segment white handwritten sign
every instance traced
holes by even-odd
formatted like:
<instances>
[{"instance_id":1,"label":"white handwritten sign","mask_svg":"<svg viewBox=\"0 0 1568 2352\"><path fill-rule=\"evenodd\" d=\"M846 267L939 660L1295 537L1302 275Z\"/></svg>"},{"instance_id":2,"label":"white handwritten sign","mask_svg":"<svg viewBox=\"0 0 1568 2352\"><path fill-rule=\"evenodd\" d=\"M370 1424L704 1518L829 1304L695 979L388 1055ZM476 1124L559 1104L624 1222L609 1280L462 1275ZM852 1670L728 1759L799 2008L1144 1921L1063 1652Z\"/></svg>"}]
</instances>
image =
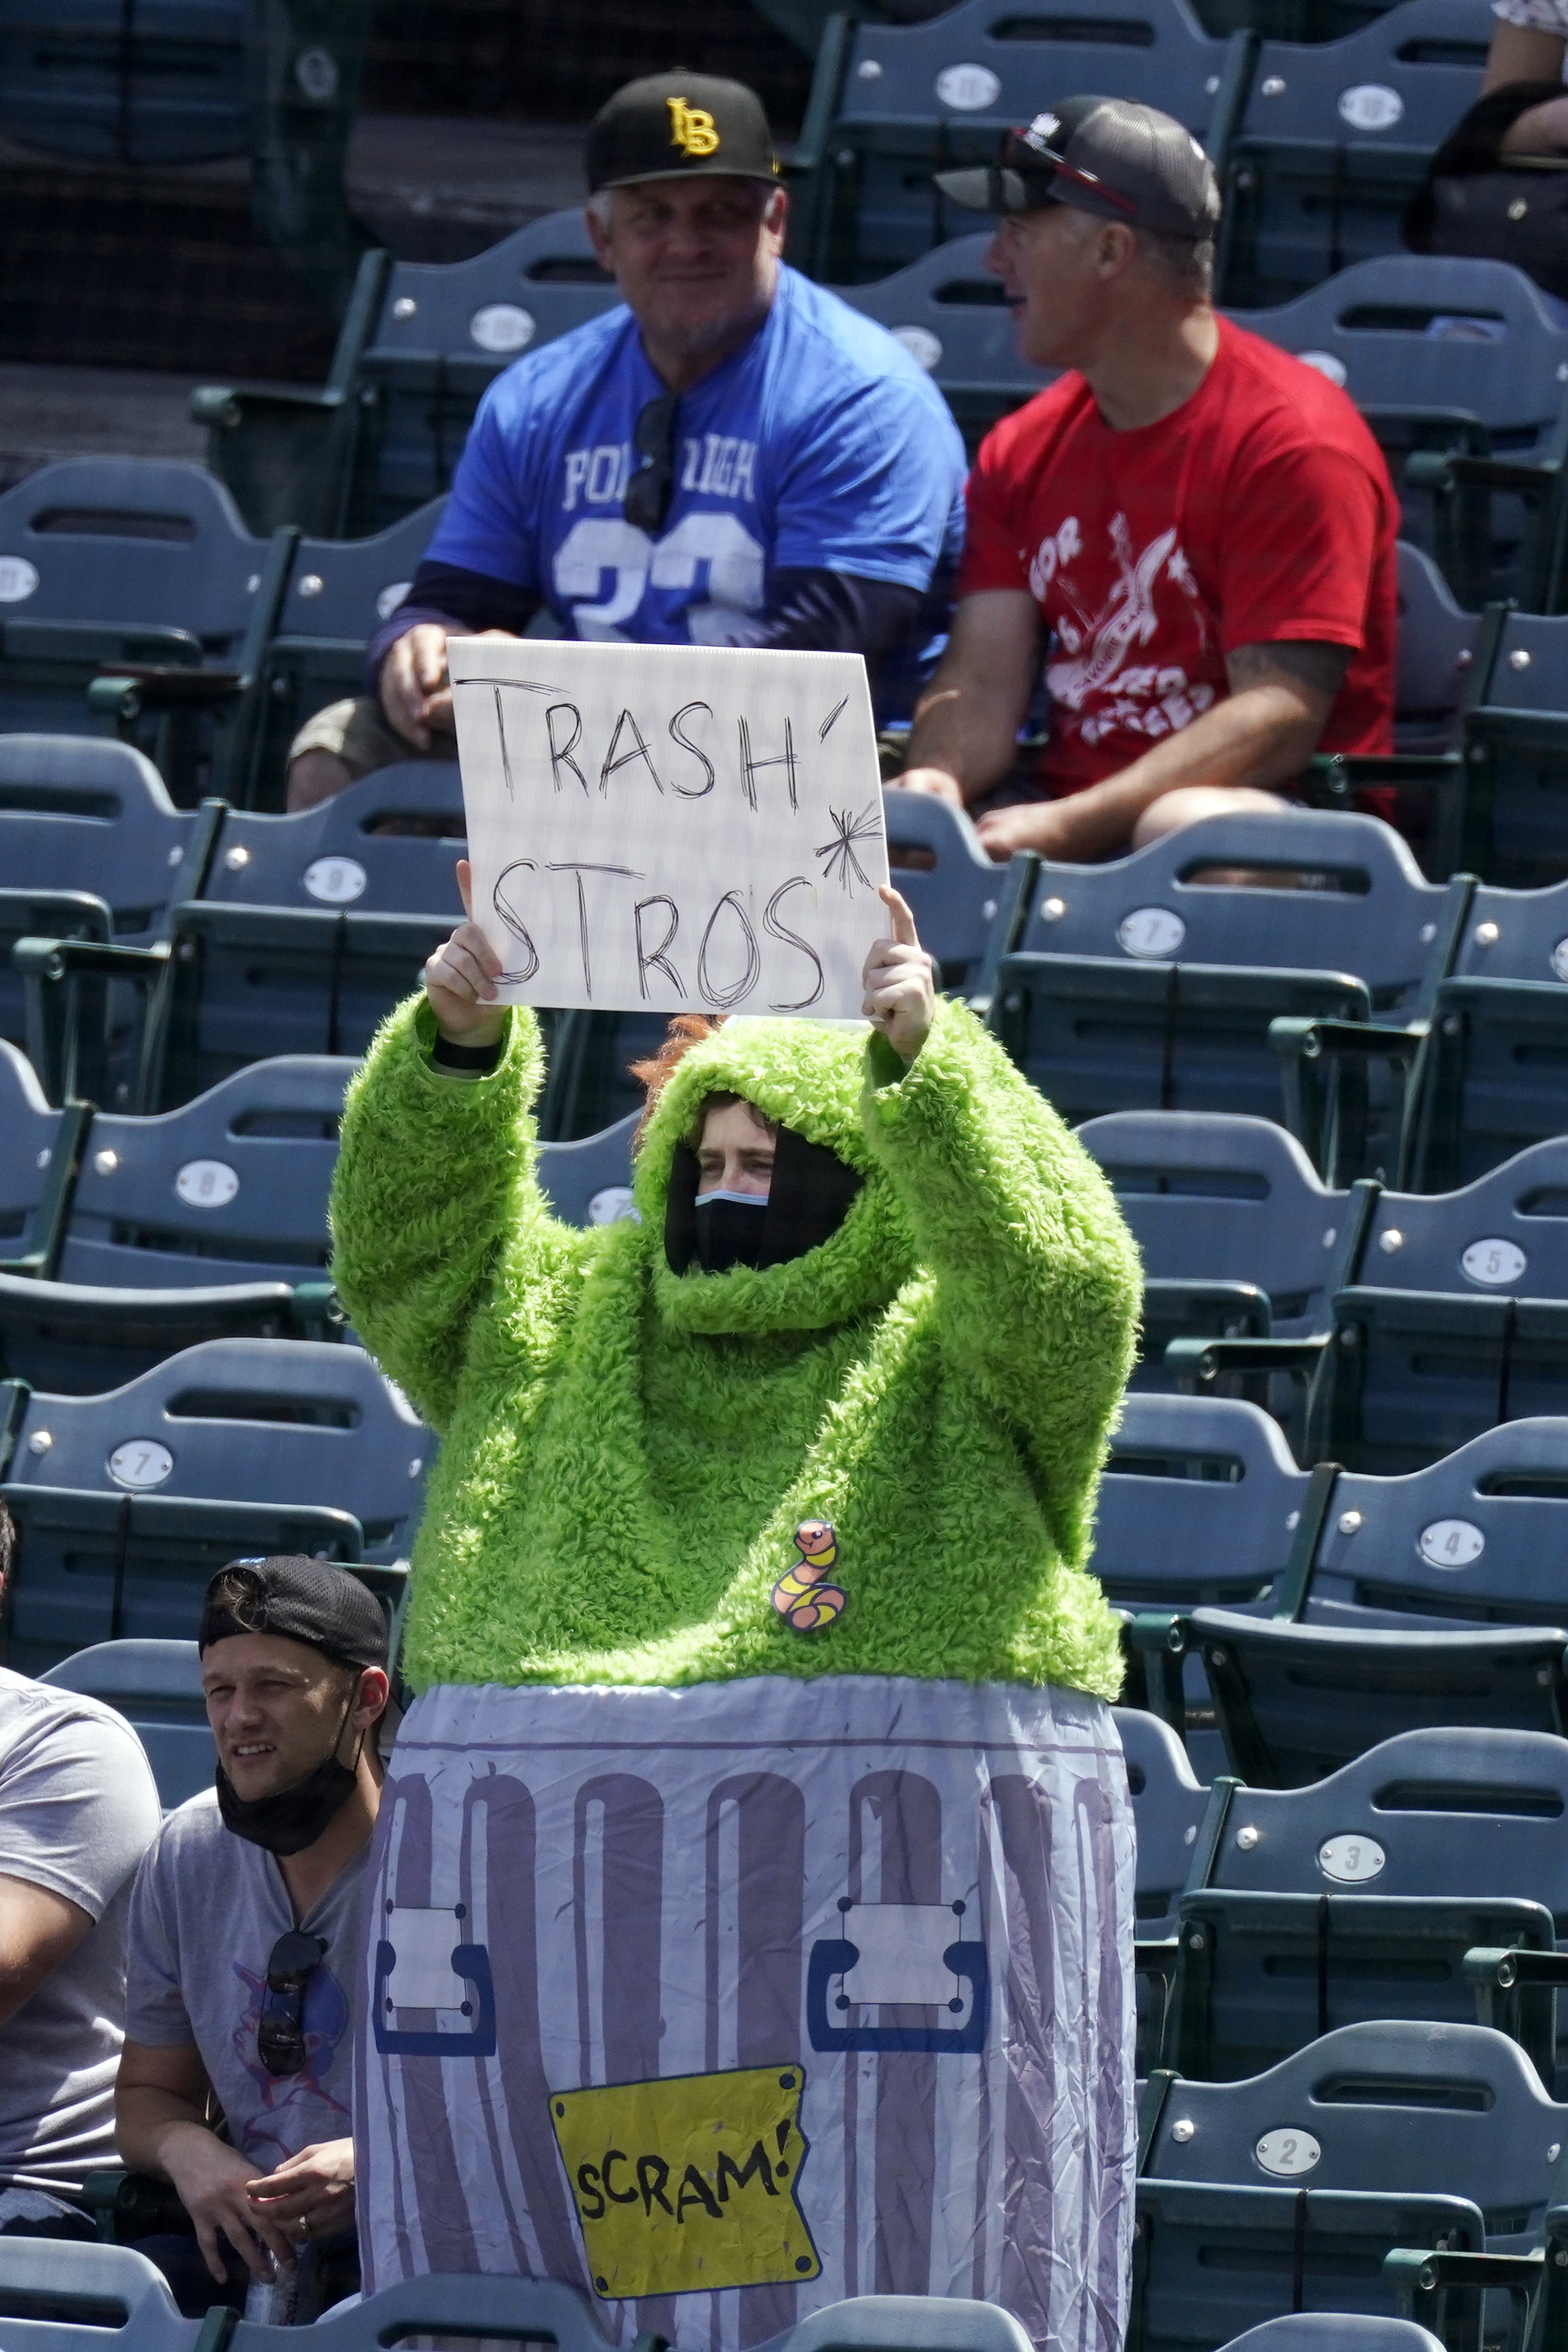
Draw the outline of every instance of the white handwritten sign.
<instances>
[{"instance_id":1,"label":"white handwritten sign","mask_svg":"<svg viewBox=\"0 0 1568 2352\"><path fill-rule=\"evenodd\" d=\"M453 638L448 647L473 881L473 915L503 962L502 1001L568 1007L787 1013L837 1019L859 1013L865 954L890 928L877 889L889 873L875 735L864 666L858 655Z\"/></svg>"}]
</instances>

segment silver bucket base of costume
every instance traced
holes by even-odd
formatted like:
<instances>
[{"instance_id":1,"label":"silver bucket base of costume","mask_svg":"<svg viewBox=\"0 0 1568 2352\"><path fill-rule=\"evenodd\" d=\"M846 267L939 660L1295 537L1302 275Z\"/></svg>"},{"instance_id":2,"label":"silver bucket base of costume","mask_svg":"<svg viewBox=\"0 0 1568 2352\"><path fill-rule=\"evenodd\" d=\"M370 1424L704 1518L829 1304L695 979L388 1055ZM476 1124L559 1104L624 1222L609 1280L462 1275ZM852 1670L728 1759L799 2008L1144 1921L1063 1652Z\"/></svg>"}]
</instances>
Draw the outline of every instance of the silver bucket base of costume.
<instances>
[{"instance_id":1,"label":"silver bucket base of costume","mask_svg":"<svg viewBox=\"0 0 1568 2352\"><path fill-rule=\"evenodd\" d=\"M873 2292L950 2295L1000 2302L1051 2352L1121 2352L1132 2235L1133 1837L1123 1760L1108 1708L1059 1690L832 1675L664 1688L434 1688L411 1709L394 1750L376 1833L357 2103L358 2194L367 2293L425 2272L523 2273L581 2285L620 2345L651 2328L689 2352L742 2352L830 2302Z\"/></svg>"}]
</instances>

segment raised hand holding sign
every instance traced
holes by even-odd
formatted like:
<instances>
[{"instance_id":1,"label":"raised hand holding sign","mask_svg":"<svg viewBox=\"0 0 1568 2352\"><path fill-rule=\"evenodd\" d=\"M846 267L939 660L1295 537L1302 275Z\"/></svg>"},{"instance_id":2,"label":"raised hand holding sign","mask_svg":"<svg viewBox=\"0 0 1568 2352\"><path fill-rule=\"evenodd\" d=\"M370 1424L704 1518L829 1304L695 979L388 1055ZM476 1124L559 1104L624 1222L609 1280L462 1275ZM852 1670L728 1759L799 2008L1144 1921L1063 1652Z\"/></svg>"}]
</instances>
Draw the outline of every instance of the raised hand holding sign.
<instances>
[{"instance_id":1,"label":"raised hand holding sign","mask_svg":"<svg viewBox=\"0 0 1568 2352\"><path fill-rule=\"evenodd\" d=\"M449 652L472 868L471 916L499 963L493 1001L595 1008L790 1013L843 1019L861 1013L866 956L890 928L879 891L889 877L879 770L864 663L855 655L454 638Z\"/></svg>"}]
</instances>

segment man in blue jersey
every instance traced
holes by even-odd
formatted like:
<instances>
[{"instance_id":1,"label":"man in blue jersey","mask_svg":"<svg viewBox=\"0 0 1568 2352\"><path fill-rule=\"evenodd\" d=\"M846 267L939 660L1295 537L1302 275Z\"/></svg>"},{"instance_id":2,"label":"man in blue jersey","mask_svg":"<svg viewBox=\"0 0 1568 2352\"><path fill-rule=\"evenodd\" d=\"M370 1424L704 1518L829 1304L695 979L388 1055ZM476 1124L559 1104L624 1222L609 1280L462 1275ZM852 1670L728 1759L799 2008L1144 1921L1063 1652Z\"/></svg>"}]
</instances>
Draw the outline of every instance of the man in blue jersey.
<instances>
[{"instance_id":1,"label":"man in blue jersey","mask_svg":"<svg viewBox=\"0 0 1568 2352\"><path fill-rule=\"evenodd\" d=\"M453 753L445 645L453 634L521 634L537 614L576 639L861 651L884 716L908 714L920 681L921 657L945 625L946 583L961 541L964 460L961 438L937 390L890 334L781 263L787 201L761 101L741 83L680 73L631 82L607 102L587 133L588 228L624 304L516 362L486 393L458 470L450 500L405 601L367 648L368 699L334 705L302 730L290 753L289 807L309 807L390 760Z\"/></svg>"}]
</instances>

